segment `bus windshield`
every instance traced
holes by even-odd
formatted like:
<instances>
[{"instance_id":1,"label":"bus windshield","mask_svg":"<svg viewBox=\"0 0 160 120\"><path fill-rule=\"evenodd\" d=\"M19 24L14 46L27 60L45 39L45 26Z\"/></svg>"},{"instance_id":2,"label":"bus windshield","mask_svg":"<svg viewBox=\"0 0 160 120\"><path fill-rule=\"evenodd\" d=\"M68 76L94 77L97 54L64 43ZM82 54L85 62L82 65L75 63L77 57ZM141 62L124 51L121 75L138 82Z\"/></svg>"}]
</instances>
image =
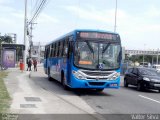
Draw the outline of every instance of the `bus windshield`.
<instances>
[{"instance_id":1,"label":"bus windshield","mask_svg":"<svg viewBox=\"0 0 160 120\"><path fill-rule=\"evenodd\" d=\"M120 67L120 63L121 51L120 42L105 42L101 41L101 42L85 40L83 41L77 41L75 45L74 60L74 64L78 67L84 68L85 69L102 70L112 69L116 69Z\"/></svg>"}]
</instances>

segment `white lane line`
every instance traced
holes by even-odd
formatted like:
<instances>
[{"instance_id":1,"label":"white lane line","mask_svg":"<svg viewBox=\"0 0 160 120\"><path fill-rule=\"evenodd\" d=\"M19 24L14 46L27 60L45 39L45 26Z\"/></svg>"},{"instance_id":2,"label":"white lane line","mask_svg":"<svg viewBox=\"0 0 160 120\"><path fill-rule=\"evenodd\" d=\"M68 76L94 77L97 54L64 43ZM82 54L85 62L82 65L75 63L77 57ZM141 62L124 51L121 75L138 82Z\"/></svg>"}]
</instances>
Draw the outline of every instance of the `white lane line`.
<instances>
[{"instance_id":1,"label":"white lane line","mask_svg":"<svg viewBox=\"0 0 160 120\"><path fill-rule=\"evenodd\" d=\"M156 100L153 99L145 96L139 95L139 97L141 97L155 102L160 103L160 101Z\"/></svg>"}]
</instances>

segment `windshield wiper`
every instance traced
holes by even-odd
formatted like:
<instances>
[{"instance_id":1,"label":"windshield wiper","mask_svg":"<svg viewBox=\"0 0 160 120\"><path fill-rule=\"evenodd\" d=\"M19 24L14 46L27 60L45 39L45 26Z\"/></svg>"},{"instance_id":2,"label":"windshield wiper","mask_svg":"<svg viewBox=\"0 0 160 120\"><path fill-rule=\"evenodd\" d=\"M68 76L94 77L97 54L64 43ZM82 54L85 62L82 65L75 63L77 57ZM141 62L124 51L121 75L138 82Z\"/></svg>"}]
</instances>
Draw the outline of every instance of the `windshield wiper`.
<instances>
[{"instance_id":1,"label":"windshield wiper","mask_svg":"<svg viewBox=\"0 0 160 120\"><path fill-rule=\"evenodd\" d=\"M94 51L88 41L86 42L91 52L94 53Z\"/></svg>"},{"instance_id":2,"label":"windshield wiper","mask_svg":"<svg viewBox=\"0 0 160 120\"><path fill-rule=\"evenodd\" d=\"M108 43L106 47L103 49L102 54L108 49L111 43Z\"/></svg>"},{"instance_id":3,"label":"windshield wiper","mask_svg":"<svg viewBox=\"0 0 160 120\"><path fill-rule=\"evenodd\" d=\"M94 51L92 47L87 40L86 42L90 50L93 54L93 60L94 58Z\"/></svg>"}]
</instances>

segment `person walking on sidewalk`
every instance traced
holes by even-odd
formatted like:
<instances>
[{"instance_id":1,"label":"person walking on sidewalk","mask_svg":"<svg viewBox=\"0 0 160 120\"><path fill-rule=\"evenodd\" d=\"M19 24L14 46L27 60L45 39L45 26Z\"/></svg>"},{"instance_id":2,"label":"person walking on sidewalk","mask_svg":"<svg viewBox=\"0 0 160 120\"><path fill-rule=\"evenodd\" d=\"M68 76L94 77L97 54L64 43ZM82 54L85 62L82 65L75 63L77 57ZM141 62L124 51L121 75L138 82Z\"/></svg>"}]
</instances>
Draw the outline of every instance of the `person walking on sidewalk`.
<instances>
[{"instance_id":1,"label":"person walking on sidewalk","mask_svg":"<svg viewBox=\"0 0 160 120\"><path fill-rule=\"evenodd\" d=\"M34 69L34 71L37 71L37 60L35 58L33 61Z\"/></svg>"},{"instance_id":2,"label":"person walking on sidewalk","mask_svg":"<svg viewBox=\"0 0 160 120\"><path fill-rule=\"evenodd\" d=\"M32 62L31 57L29 60L28 58L27 65L28 65L27 72L29 68L29 71L31 71Z\"/></svg>"}]
</instances>

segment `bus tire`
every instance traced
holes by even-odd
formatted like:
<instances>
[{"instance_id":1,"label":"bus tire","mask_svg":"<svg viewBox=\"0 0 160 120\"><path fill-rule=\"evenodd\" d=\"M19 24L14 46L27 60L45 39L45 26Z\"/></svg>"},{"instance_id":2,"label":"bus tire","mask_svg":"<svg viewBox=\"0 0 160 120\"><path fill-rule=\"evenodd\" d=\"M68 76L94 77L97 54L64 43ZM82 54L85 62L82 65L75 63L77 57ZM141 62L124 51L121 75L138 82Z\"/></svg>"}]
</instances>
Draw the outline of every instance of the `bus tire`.
<instances>
[{"instance_id":1,"label":"bus tire","mask_svg":"<svg viewBox=\"0 0 160 120\"><path fill-rule=\"evenodd\" d=\"M66 90L70 89L69 88L65 83L64 73L62 71L61 74L61 83L64 89Z\"/></svg>"},{"instance_id":2,"label":"bus tire","mask_svg":"<svg viewBox=\"0 0 160 120\"><path fill-rule=\"evenodd\" d=\"M48 80L51 81L52 81L52 79L50 75L50 68L48 68Z\"/></svg>"}]
</instances>

